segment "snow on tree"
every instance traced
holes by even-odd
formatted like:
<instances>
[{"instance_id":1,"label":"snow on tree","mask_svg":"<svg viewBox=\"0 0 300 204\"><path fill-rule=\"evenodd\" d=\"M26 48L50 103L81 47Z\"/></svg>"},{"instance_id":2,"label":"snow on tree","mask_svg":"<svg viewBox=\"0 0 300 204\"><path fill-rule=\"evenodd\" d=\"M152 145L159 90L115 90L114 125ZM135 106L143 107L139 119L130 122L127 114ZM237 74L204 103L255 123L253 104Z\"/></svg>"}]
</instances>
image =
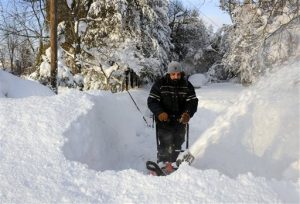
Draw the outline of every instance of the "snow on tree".
<instances>
[{"instance_id":1,"label":"snow on tree","mask_svg":"<svg viewBox=\"0 0 300 204\"><path fill-rule=\"evenodd\" d=\"M145 81L150 81L154 80L155 76L162 74L167 64L170 60L170 29L168 25L167 8L168 10L168 0L155 0L151 1L139 0L113 0L109 1L103 0L66 1L62 1L58 12L61 14L59 20L59 43L64 57L64 62L70 69L71 74L81 74L84 84L84 89L110 89L119 90L123 85L125 70L132 70ZM69 81L75 81L71 77ZM108 73L107 69L112 71ZM40 80L43 77L39 75Z\"/></svg>"},{"instance_id":2,"label":"snow on tree","mask_svg":"<svg viewBox=\"0 0 300 204\"><path fill-rule=\"evenodd\" d=\"M206 73L208 77L210 82L215 82L227 80L231 78L232 77L230 72L224 68L224 64L222 62L223 57L226 52L228 51L229 47L228 41L228 37L230 26L228 25L224 25L219 29L218 29L216 33L212 36L211 44L210 45L207 49L207 54L206 58L213 63L209 69Z\"/></svg>"},{"instance_id":3,"label":"snow on tree","mask_svg":"<svg viewBox=\"0 0 300 204\"><path fill-rule=\"evenodd\" d=\"M83 84L83 80L81 76L77 74L74 75L69 68L65 63L65 55L63 50L60 46L58 49L58 67L57 80L58 86L69 87L75 87L82 88ZM48 48L45 53L45 55L42 55L42 62L38 70L30 75L30 78L37 79L43 84L45 85L49 85L50 83L50 75L51 67L50 63L51 59L51 48Z\"/></svg>"},{"instance_id":4,"label":"snow on tree","mask_svg":"<svg viewBox=\"0 0 300 204\"><path fill-rule=\"evenodd\" d=\"M195 10L189 10L185 9L180 1L176 0L170 2L169 10L168 14L170 23L171 32L171 41L174 45L173 51L175 56L174 57L175 59L183 62L189 69L186 73L199 72L206 72L213 63L208 62L207 51L209 51L205 48L209 47L211 34L204 24L197 11Z\"/></svg>"},{"instance_id":5,"label":"snow on tree","mask_svg":"<svg viewBox=\"0 0 300 204\"><path fill-rule=\"evenodd\" d=\"M214 62L215 57L210 46L211 32L207 29L196 11L188 10L181 12L184 8L172 10L172 3L167 0L113 0L109 1L103 0L98 0L70 1L59 0L60 7L58 10L59 15L58 36L58 40L63 58L63 65L69 68L69 74L70 78L66 84L66 79L58 84L75 87L83 85L85 90L94 89L102 89L116 91L124 90L124 81L126 81L126 73L130 73L130 78L138 76L144 82L149 82L154 81L156 77L165 73L167 65L171 60L179 60L189 67L188 74L195 72L205 72ZM43 71L38 71L30 76L32 76L46 84L47 75L42 75ZM76 73L81 80L79 84L72 78ZM49 61L44 56L41 64L42 68ZM74 82L73 86L68 82ZM49 17L49 13L47 13L47 20ZM48 5L46 1L46 9ZM172 16L169 12L173 12Z\"/></svg>"},{"instance_id":6,"label":"snow on tree","mask_svg":"<svg viewBox=\"0 0 300 204\"><path fill-rule=\"evenodd\" d=\"M262 1L262 0L255 3L251 1L244 1L244 3L234 1L234 6L231 14L234 25L229 29L228 38L229 50L224 56L223 62L226 69L230 71L239 77L242 83L247 84L252 83L273 64L281 64L288 60L300 58L299 48L300 30L299 4L297 0L274 1Z\"/></svg>"},{"instance_id":7,"label":"snow on tree","mask_svg":"<svg viewBox=\"0 0 300 204\"><path fill-rule=\"evenodd\" d=\"M118 65L119 72L114 71L111 77L115 82L119 80L120 72L124 72L128 69L132 69L145 80L152 80L152 77L161 73L166 65L169 61L170 49L170 42L169 38L170 32L167 15L168 1L164 0L149 1L139 0L116 0L108 1L98 0L93 2L88 14L88 24L86 32L83 39L87 52L91 54L85 60L92 64L94 68L101 64L103 70L108 69L116 64ZM95 72L100 72L94 69ZM91 71L92 69L87 70Z\"/></svg>"}]
</instances>

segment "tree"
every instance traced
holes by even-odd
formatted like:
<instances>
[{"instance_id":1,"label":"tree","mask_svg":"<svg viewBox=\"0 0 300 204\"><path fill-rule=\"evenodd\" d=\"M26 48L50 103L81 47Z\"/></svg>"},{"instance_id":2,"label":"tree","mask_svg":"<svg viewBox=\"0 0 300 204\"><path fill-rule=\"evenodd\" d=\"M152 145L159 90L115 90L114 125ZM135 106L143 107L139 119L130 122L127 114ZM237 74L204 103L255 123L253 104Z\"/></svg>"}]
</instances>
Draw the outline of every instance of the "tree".
<instances>
[{"instance_id":1,"label":"tree","mask_svg":"<svg viewBox=\"0 0 300 204\"><path fill-rule=\"evenodd\" d=\"M174 1L170 1L169 11L168 13L169 21L169 25L171 29L171 41L174 45L174 47L173 51L176 55L175 59L178 58L177 60L182 61L185 57L188 52L188 49L187 44L189 41L189 37L190 37L186 27L189 23L190 16L191 12L185 9L181 1L176 0Z\"/></svg>"},{"instance_id":2,"label":"tree","mask_svg":"<svg viewBox=\"0 0 300 204\"><path fill-rule=\"evenodd\" d=\"M5 68L6 64L6 60L7 58L6 53L7 53L5 48L3 47L4 46L0 47L0 64L1 62L2 69L6 69L6 66Z\"/></svg>"},{"instance_id":3,"label":"tree","mask_svg":"<svg viewBox=\"0 0 300 204\"><path fill-rule=\"evenodd\" d=\"M58 0L58 16L59 32L61 36L62 40L59 41L60 46L67 52L69 53L69 63L68 65L72 68L72 72L75 74L81 72L82 63L80 59L84 51L82 48L82 36L84 32L82 28L84 24L88 21L87 16L89 10L94 0L85 0L71 1L72 3L68 5L68 1L62 0ZM47 1L46 7L46 11L49 11L49 5ZM46 13L46 18L49 19L49 12Z\"/></svg>"},{"instance_id":4,"label":"tree","mask_svg":"<svg viewBox=\"0 0 300 204\"><path fill-rule=\"evenodd\" d=\"M30 48L32 53L38 53L37 50L42 50L45 38L44 31L43 4L42 0L37 1L21 0L19 1L14 0L8 1L5 5L6 7L0 3L1 12L0 21L0 33L5 37L4 40L9 40L9 44L10 54L15 49L12 43L13 39L18 39L21 42L25 41L29 42L26 45ZM12 39L7 38L6 36L10 36ZM14 57L10 55L10 58ZM11 66L13 67L13 63Z\"/></svg>"},{"instance_id":5,"label":"tree","mask_svg":"<svg viewBox=\"0 0 300 204\"><path fill-rule=\"evenodd\" d=\"M220 8L227 12L231 18L231 22L233 19L233 11L236 7L237 6L241 3L239 3L240 1L238 0L220 0Z\"/></svg>"},{"instance_id":6,"label":"tree","mask_svg":"<svg viewBox=\"0 0 300 204\"><path fill-rule=\"evenodd\" d=\"M104 89L115 90L114 86L120 86L124 77L124 72L128 69L134 70L139 76L143 76L145 81L153 79L157 75L163 73L166 66L170 59L170 29L168 26L167 10L168 0L155 0L151 1L137 0L128 0L110 1L102 0L94 1L90 0L74 1L69 1L59 0L58 38L60 52L64 59L60 58L67 66L72 68L71 75L80 74L85 77L84 81L87 89L94 87ZM48 67L49 57L46 52L40 67L44 70ZM48 76L40 76L43 74L47 75L48 71L42 71L41 75L35 74L39 79L44 80ZM66 65L61 65L58 70L67 70ZM49 15L47 11L45 19L49 19ZM46 1L46 11L49 6ZM111 72L106 70L114 70Z\"/></svg>"},{"instance_id":7,"label":"tree","mask_svg":"<svg viewBox=\"0 0 300 204\"><path fill-rule=\"evenodd\" d=\"M22 40L24 41L20 42L20 45L17 50L18 54L17 53L17 58L20 62L21 69L21 73L19 74L23 74L23 72L24 72L26 68L29 73L31 69L27 69L30 68L32 65L33 67L34 55L31 50L30 47L30 43L26 40Z\"/></svg>"},{"instance_id":8,"label":"tree","mask_svg":"<svg viewBox=\"0 0 300 204\"><path fill-rule=\"evenodd\" d=\"M171 41L174 45L174 49L172 50L175 54L174 58L185 63L189 65L188 67L193 67L193 70L186 70L189 72L206 72L213 62L208 63L207 59L204 55L206 51L206 48L209 44L211 34L206 27L200 17L198 12L195 10L188 10L184 8L180 0L176 0L174 1L170 1L169 11L168 13L171 31Z\"/></svg>"},{"instance_id":9,"label":"tree","mask_svg":"<svg viewBox=\"0 0 300 204\"><path fill-rule=\"evenodd\" d=\"M19 38L16 36L11 35L7 34L5 36L5 40L6 46L8 53L10 64L10 69L13 74L15 72L14 65L15 56L17 48L19 45Z\"/></svg>"},{"instance_id":10,"label":"tree","mask_svg":"<svg viewBox=\"0 0 300 204\"><path fill-rule=\"evenodd\" d=\"M57 12L58 4L57 0L50 0L50 36L51 56L51 74L50 81L51 87L56 94L57 94L58 90L57 79L57 72L58 74L57 67L58 62L57 55L57 51L58 53L57 46L57 21L58 17Z\"/></svg>"},{"instance_id":11,"label":"tree","mask_svg":"<svg viewBox=\"0 0 300 204\"><path fill-rule=\"evenodd\" d=\"M112 62L117 63L123 72L128 68L134 69L138 75L143 76L145 81L152 80L152 75L158 75L163 73L166 66L170 59L170 29L168 26L168 18L166 14L168 6L168 1L164 0L143 1L143 0L125 0L116 2L104 1L100 1L93 3L88 15L88 27L83 39L86 49L94 58L94 64L102 64L104 68L111 66ZM127 61L124 59L130 59ZM151 75L151 77L146 77Z\"/></svg>"},{"instance_id":12,"label":"tree","mask_svg":"<svg viewBox=\"0 0 300 204\"><path fill-rule=\"evenodd\" d=\"M273 65L282 63L290 59L300 57L295 50L299 49L298 36L300 32L299 27L300 23L299 10L299 2L296 0L285 0L281 1L277 0L273 1L259 0L261 1L244 1L239 3L232 12L233 21L234 25L229 30L228 38L229 50L224 56L223 62L226 69L230 71L240 78L241 82L245 84L253 83L257 77L264 73L269 68ZM247 16L243 15L247 12Z\"/></svg>"}]
</instances>

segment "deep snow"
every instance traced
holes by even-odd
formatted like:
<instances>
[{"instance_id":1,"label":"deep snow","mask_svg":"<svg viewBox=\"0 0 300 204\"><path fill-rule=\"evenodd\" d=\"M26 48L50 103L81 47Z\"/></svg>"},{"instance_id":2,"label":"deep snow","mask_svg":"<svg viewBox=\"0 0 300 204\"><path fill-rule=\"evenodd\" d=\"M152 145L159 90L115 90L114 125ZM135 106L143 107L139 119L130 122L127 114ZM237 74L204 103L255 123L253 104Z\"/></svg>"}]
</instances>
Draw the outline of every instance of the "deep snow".
<instances>
[{"instance_id":1,"label":"deep snow","mask_svg":"<svg viewBox=\"0 0 300 204\"><path fill-rule=\"evenodd\" d=\"M113 94L101 91L85 93L69 90L55 96L50 91L34 82L22 81L0 70L0 135L0 203L113 203L131 202L136 203L179 203L222 202L267 203L290 202L299 203L300 184L299 173L299 63L279 70L259 83L255 87L245 88L237 84L228 83L210 84L196 90L199 101L198 111L190 122L191 152L199 154L192 166L182 165L178 171L167 177L155 177L147 175L144 164L148 159L155 160L155 142L154 129L146 126L142 118L127 93ZM130 91L151 125L150 113L146 106L146 100L149 90L140 89Z\"/></svg>"}]
</instances>

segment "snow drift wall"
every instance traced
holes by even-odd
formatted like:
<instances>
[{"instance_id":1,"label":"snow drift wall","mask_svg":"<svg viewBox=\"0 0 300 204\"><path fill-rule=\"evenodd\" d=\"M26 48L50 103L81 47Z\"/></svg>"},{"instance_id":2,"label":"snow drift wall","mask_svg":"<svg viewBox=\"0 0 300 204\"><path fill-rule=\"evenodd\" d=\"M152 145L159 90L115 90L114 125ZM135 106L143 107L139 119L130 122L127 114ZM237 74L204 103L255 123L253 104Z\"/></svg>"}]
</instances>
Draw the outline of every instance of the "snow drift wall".
<instances>
[{"instance_id":1,"label":"snow drift wall","mask_svg":"<svg viewBox=\"0 0 300 204\"><path fill-rule=\"evenodd\" d=\"M293 64L275 69L264 77L254 86L246 90L234 104L222 115L216 119L214 124L204 132L190 150L194 155L198 155L195 165L199 168L212 168L217 169L226 174L234 177L240 174L250 172L262 177L279 179L286 178L296 180L299 178L299 172L300 168L299 161L300 156L299 147L299 122L300 114L299 109L300 105L299 94L300 83L299 78L299 69L300 63Z\"/></svg>"},{"instance_id":2,"label":"snow drift wall","mask_svg":"<svg viewBox=\"0 0 300 204\"><path fill-rule=\"evenodd\" d=\"M155 154L155 149L150 149L155 147L155 140L149 136L147 132L143 132L145 124L136 109L134 105L130 100L129 95L124 93L116 94L112 94L108 92L101 92L101 93L91 97L94 104L93 108L73 122L69 129L64 134L67 140L63 148L64 153L67 159L88 165L89 168L100 171L107 170L116 170L131 169L144 170L145 161Z\"/></svg>"},{"instance_id":3,"label":"snow drift wall","mask_svg":"<svg viewBox=\"0 0 300 204\"><path fill-rule=\"evenodd\" d=\"M51 96L55 94L48 88L34 81L24 80L7 72L0 70L0 98L4 97L11 98L23 98L33 96Z\"/></svg>"}]
</instances>

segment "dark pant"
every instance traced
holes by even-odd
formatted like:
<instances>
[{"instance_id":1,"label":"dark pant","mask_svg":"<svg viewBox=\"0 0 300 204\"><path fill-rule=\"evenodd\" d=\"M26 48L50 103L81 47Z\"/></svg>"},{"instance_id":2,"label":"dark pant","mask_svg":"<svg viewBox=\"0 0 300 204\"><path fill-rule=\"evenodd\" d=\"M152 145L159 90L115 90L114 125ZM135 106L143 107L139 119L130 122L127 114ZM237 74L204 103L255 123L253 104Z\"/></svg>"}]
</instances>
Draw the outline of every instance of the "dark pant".
<instances>
[{"instance_id":1,"label":"dark pant","mask_svg":"<svg viewBox=\"0 0 300 204\"><path fill-rule=\"evenodd\" d=\"M182 144L183 144L185 140L186 126L176 121L173 121L169 122L157 122L156 124L158 140L159 141L157 149L158 150L157 157L158 162L162 161L164 162L168 161L171 162L175 162L180 152Z\"/></svg>"}]
</instances>

